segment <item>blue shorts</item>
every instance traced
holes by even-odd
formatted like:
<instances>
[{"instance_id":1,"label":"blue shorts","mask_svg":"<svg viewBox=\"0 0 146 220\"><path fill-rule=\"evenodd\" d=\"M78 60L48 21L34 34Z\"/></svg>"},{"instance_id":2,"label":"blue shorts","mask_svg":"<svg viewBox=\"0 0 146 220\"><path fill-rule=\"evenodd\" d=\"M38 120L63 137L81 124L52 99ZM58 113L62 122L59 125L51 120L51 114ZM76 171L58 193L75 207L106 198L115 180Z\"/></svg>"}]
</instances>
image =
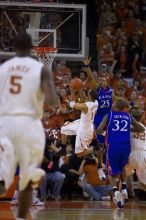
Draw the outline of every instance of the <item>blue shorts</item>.
<instances>
[{"instance_id":1,"label":"blue shorts","mask_svg":"<svg viewBox=\"0 0 146 220\"><path fill-rule=\"evenodd\" d=\"M116 142L118 143L112 143L108 144L107 151L107 160L106 162L109 175L117 175L121 173L122 173L123 169L128 162L129 154L130 156L131 148L130 143L120 143Z\"/></svg>"},{"instance_id":2,"label":"blue shorts","mask_svg":"<svg viewBox=\"0 0 146 220\"><path fill-rule=\"evenodd\" d=\"M97 129L103 119L105 115L97 115L94 119L94 125L95 129ZM101 143L105 143L105 137L102 135L97 134L96 137L97 141L99 141Z\"/></svg>"}]
</instances>

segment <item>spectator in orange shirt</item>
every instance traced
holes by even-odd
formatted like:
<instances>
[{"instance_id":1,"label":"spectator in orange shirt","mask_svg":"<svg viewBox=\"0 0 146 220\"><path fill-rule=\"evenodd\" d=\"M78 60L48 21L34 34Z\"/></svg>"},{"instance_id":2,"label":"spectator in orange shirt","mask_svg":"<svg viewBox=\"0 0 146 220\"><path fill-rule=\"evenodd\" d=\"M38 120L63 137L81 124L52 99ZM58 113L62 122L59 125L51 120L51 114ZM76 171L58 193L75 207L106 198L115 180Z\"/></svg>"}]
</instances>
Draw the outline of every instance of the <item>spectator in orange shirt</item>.
<instances>
[{"instance_id":1,"label":"spectator in orange shirt","mask_svg":"<svg viewBox=\"0 0 146 220\"><path fill-rule=\"evenodd\" d=\"M106 196L111 192L112 188L108 181L109 180L101 181L99 178L97 171L97 166L98 162L96 157L95 156L91 154L92 155L88 155L82 162L81 167L80 165L79 171L80 175L84 173L85 175L86 181L83 182L83 190L88 193L90 197L91 197L95 200L110 200L110 196Z\"/></svg>"},{"instance_id":2,"label":"spectator in orange shirt","mask_svg":"<svg viewBox=\"0 0 146 220\"><path fill-rule=\"evenodd\" d=\"M111 87L116 91L118 88L119 84L123 84L122 85L127 91L128 85L128 84L126 80L124 78L123 80L122 74L122 70L118 70L120 71L117 71L115 75L114 76L114 77L111 81Z\"/></svg>"},{"instance_id":3,"label":"spectator in orange shirt","mask_svg":"<svg viewBox=\"0 0 146 220\"><path fill-rule=\"evenodd\" d=\"M117 22L116 16L111 10L111 8L109 4L106 4L104 7L102 12L101 13L99 20L99 32L106 23L108 19L109 24L112 24L110 25L115 26Z\"/></svg>"},{"instance_id":4,"label":"spectator in orange shirt","mask_svg":"<svg viewBox=\"0 0 146 220\"><path fill-rule=\"evenodd\" d=\"M124 21L128 14L128 10L125 5L124 1L122 1L118 4L117 5L115 12L118 22Z\"/></svg>"},{"instance_id":5,"label":"spectator in orange shirt","mask_svg":"<svg viewBox=\"0 0 146 220\"><path fill-rule=\"evenodd\" d=\"M107 44L103 46L103 50L101 52L100 57L100 61L102 65L103 63L107 65L107 69L110 73L110 70L113 64L115 59L114 58L114 53L112 48L112 44L108 43Z\"/></svg>"},{"instance_id":6,"label":"spectator in orange shirt","mask_svg":"<svg viewBox=\"0 0 146 220\"><path fill-rule=\"evenodd\" d=\"M133 10L129 10L128 13L126 21L126 29L129 37L130 36L133 34L135 25L136 24L136 20L134 16L134 11Z\"/></svg>"},{"instance_id":7,"label":"spectator in orange shirt","mask_svg":"<svg viewBox=\"0 0 146 220\"><path fill-rule=\"evenodd\" d=\"M60 85L58 84L62 83L63 77L64 75L68 75L70 79L71 77L71 72L69 68L67 66L66 68L65 61L61 61L55 65L54 72L54 79L56 83L56 85Z\"/></svg>"},{"instance_id":8,"label":"spectator in orange shirt","mask_svg":"<svg viewBox=\"0 0 146 220\"><path fill-rule=\"evenodd\" d=\"M96 37L97 41L96 39L97 49L97 51L100 51L103 47L105 45L108 43L112 43L113 39L113 35L112 37L111 32L112 31L106 30L106 27L103 27L101 33L97 32Z\"/></svg>"}]
</instances>

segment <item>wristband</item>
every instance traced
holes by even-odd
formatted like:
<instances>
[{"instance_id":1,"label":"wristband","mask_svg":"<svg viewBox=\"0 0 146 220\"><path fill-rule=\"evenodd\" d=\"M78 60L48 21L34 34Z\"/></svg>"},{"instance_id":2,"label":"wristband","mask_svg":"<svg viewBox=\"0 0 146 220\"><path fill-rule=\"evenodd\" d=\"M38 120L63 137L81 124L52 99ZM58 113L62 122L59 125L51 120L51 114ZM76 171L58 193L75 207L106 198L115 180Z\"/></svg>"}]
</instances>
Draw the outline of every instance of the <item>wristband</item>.
<instances>
[{"instance_id":1,"label":"wristband","mask_svg":"<svg viewBox=\"0 0 146 220\"><path fill-rule=\"evenodd\" d=\"M69 104L70 108L74 108L75 104L75 101L73 101L69 102Z\"/></svg>"},{"instance_id":2,"label":"wristband","mask_svg":"<svg viewBox=\"0 0 146 220\"><path fill-rule=\"evenodd\" d=\"M86 64L88 65L84 65L84 67L90 67L90 64Z\"/></svg>"}]
</instances>

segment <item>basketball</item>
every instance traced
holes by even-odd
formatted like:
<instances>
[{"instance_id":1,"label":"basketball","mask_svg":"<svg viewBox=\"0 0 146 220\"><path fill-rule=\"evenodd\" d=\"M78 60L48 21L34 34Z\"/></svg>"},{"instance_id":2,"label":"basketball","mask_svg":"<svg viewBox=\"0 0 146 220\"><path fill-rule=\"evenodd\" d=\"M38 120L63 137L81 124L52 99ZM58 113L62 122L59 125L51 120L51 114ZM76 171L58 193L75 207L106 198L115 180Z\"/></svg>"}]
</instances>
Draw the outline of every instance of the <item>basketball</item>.
<instances>
[{"instance_id":1,"label":"basketball","mask_svg":"<svg viewBox=\"0 0 146 220\"><path fill-rule=\"evenodd\" d=\"M71 80L70 84L70 88L72 88L74 90L80 90L83 86L83 85L82 81L78 78L75 78Z\"/></svg>"}]
</instances>

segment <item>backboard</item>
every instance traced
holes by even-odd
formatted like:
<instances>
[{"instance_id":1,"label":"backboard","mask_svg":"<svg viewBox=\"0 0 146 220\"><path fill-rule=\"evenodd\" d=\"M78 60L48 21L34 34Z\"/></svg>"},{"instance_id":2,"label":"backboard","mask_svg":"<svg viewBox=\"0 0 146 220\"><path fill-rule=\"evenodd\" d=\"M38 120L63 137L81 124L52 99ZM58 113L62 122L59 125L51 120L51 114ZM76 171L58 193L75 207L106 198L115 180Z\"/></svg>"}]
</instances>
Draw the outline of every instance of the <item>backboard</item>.
<instances>
[{"instance_id":1,"label":"backboard","mask_svg":"<svg viewBox=\"0 0 146 220\"><path fill-rule=\"evenodd\" d=\"M33 40L34 46L47 47L54 47L59 49L56 55L56 59L75 60L81 60L86 54L88 48L86 34L86 5L72 4L48 3L32 3L12 2L0 1L1 32L0 35L0 57L8 58L14 55L12 44L12 38L18 33L25 30L31 35Z\"/></svg>"}]
</instances>

